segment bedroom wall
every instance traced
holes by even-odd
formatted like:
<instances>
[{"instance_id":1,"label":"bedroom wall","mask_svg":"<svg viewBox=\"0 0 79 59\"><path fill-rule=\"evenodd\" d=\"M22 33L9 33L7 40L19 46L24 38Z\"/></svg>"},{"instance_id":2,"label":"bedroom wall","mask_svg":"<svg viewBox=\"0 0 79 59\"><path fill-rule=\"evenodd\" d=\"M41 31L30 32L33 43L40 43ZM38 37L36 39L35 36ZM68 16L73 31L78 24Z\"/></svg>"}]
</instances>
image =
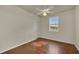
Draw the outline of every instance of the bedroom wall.
<instances>
[{"instance_id":1,"label":"bedroom wall","mask_svg":"<svg viewBox=\"0 0 79 59\"><path fill-rule=\"evenodd\" d=\"M10 49L22 44L25 42L27 42L35 39L39 36L36 35L38 35L37 30L38 32L37 28L38 30L38 23L39 17L37 17L37 16L30 13L26 11L24 11L24 10L19 8L15 6L0 6L0 52L3 52Z\"/></svg>"},{"instance_id":2,"label":"bedroom wall","mask_svg":"<svg viewBox=\"0 0 79 59\"><path fill-rule=\"evenodd\" d=\"M74 34L74 10L69 10L64 12L63 12L53 15L46 17L41 17L40 26L40 37L46 38L58 41L66 42L69 43L74 44L75 41L74 37L75 39ZM49 23L48 25L49 22L48 21L50 17L55 16L55 15L60 17L60 23L59 32L55 33L56 32L50 32L48 31L49 27Z\"/></svg>"},{"instance_id":3,"label":"bedroom wall","mask_svg":"<svg viewBox=\"0 0 79 59\"><path fill-rule=\"evenodd\" d=\"M75 36L76 40L75 44L78 50L79 50L79 6L76 6L75 9Z\"/></svg>"}]
</instances>

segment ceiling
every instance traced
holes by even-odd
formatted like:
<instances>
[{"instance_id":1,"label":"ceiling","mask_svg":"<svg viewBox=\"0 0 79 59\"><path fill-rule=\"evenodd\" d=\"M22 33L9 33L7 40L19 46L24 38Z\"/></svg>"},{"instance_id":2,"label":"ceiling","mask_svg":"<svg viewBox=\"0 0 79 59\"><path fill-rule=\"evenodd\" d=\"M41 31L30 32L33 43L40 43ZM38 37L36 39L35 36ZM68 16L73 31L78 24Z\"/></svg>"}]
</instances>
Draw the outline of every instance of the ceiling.
<instances>
[{"instance_id":1,"label":"ceiling","mask_svg":"<svg viewBox=\"0 0 79 59\"><path fill-rule=\"evenodd\" d=\"M61 12L67 10L73 9L75 6L71 5L20 5L17 7L19 7L27 11L37 15L38 12L40 12L36 10L36 8L43 9L51 7L55 7L54 8L52 11L54 12L54 14L58 12Z\"/></svg>"}]
</instances>

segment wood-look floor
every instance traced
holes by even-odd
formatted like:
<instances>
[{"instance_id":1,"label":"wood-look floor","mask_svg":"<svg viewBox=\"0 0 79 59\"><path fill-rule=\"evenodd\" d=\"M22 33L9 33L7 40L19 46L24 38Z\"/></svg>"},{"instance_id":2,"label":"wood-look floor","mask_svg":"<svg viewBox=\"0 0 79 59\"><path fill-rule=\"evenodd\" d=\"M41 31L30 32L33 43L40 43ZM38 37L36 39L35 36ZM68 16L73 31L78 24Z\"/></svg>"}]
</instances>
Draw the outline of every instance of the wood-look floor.
<instances>
[{"instance_id":1,"label":"wood-look floor","mask_svg":"<svg viewBox=\"0 0 79 59\"><path fill-rule=\"evenodd\" d=\"M5 52L2 54L78 54L78 51L74 45L61 42L51 40L43 38L38 38L38 39L33 41L20 46Z\"/></svg>"}]
</instances>

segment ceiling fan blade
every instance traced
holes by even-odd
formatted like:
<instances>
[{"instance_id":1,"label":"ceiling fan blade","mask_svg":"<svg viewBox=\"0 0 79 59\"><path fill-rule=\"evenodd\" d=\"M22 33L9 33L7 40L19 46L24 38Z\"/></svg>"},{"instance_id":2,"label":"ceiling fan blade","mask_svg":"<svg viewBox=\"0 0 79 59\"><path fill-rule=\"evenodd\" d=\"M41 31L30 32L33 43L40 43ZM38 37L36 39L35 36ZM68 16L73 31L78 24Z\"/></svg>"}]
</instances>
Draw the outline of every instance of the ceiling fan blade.
<instances>
[{"instance_id":1,"label":"ceiling fan blade","mask_svg":"<svg viewBox=\"0 0 79 59\"><path fill-rule=\"evenodd\" d=\"M40 15L44 12L40 12L38 13L36 14L39 15Z\"/></svg>"},{"instance_id":2,"label":"ceiling fan blade","mask_svg":"<svg viewBox=\"0 0 79 59\"><path fill-rule=\"evenodd\" d=\"M53 13L55 12L49 11L46 13Z\"/></svg>"}]
</instances>

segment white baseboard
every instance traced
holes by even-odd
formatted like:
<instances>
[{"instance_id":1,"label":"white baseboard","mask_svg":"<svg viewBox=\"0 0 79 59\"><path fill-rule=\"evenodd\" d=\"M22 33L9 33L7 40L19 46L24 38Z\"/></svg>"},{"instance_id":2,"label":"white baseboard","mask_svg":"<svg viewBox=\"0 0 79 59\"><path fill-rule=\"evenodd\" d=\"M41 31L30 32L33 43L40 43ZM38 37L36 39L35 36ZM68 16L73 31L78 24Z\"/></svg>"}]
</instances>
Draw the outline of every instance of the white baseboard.
<instances>
[{"instance_id":1,"label":"white baseboard","mask_svg":"<svg viewBox=\"0 0 79 59\"><path fill-rule=\"evenodd\" d=\"M22 45L30 42L37 39L38 37L34 38L29 40L30 41L23 42L19 44L15 45L17 46L13 46L9 48L7 48L7 49L0 52L1 53L5 52L12 49Z\"/></svg>"},{"instance_id":2,"label":"white baseboard","mask_svg":"<svg viewBox=\"0 0 79 59\"><path fill-rule=\"evenodd\" d=\"M75 45L75 46L79 52L79 46Z\"/></svg>"},{"instance_id":3,"label":"white baseboard","mask_svg":"<svg viewBox=\"0 0 79 59\"><path fill-rule=\"evenodd\" d=\"M73 42L69 42L60 40L53 39L48 37L39 36L42 38L44 38L57 41L66 43L71 44L75 45L74 44Z\"/></svg>"}]
</instances>

